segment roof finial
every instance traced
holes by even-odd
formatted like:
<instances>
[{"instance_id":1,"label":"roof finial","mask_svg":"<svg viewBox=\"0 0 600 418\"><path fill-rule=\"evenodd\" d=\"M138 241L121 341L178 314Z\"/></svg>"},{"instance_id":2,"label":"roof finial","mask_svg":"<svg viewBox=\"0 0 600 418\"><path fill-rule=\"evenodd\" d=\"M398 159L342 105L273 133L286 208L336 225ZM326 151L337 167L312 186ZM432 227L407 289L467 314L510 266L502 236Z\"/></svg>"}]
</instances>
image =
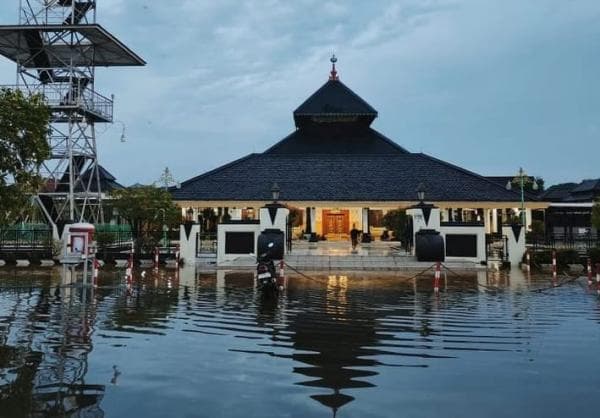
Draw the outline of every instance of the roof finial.
<instances>
[{"instance_id":1,"label":"roof finial","mask_svg":"<svg viewBox=\"0 0 600 418\"><path fill-rule=\"evenodd\" d=\"M332 54L332 58L331 56L330 61L332 64L332 69L330 75L329 80L335 80L335 81L339 80L339 77L338 77L335 65L337 61L335 54Z\"/></svg>"}]
</instances>

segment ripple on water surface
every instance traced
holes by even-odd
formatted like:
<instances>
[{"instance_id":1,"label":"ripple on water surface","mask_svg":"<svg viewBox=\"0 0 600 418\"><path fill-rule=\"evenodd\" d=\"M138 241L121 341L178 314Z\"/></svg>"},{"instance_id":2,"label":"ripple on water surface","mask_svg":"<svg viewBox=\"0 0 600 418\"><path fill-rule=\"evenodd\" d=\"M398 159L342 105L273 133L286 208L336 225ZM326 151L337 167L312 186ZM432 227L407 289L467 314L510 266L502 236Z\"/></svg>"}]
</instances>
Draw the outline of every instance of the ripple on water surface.
<instances>
[{"instance_id":1,"label":"ripple on water surface","mask_svg":"<svg viewBox=\"0 0 600 418\"><path fill-rule=\"evenodd\" d=\"M439 297L433 293L431 276L409 281L400 276L369 273L310 273L309 277L289 276L287 289L278 297L264 297L254 289L252 272L195 273L184 269L177 278L171 270L136 278L130 289L124 285L121 271L104 271L98 289L63 287L59 271L0 270L0 417L77 416L93 417L236 416L361 416L462 417L547 416L596 416L592 400L600 397L600 362L596 351L600 343L600 312L598 298L580 281L566 281L554 289L546 276L524 277L521 272L468 274L448 278Z\"/></svg>"}]
</instances>

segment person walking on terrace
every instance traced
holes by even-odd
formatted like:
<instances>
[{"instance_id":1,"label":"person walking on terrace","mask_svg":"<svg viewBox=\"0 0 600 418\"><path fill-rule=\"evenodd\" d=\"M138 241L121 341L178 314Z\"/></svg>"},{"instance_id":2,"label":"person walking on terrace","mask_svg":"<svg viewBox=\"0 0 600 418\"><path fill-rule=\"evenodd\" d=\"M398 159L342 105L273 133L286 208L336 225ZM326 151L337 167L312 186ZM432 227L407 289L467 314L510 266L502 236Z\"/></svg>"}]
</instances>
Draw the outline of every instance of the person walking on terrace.
<instances>
[{"instance_id":1,"label":"person walking on terrace","mask_svg":"<svg viewBox=\"0 0 600 418\"><path fill-rule=\"evenodd\" d=\"M350 235L352 246L352 250L355 251L358 243L358 240L360 231L356 229L356 225L354 224L353 223L353 227L351 231L350 230Z\"/></svg>"}]
</instances>

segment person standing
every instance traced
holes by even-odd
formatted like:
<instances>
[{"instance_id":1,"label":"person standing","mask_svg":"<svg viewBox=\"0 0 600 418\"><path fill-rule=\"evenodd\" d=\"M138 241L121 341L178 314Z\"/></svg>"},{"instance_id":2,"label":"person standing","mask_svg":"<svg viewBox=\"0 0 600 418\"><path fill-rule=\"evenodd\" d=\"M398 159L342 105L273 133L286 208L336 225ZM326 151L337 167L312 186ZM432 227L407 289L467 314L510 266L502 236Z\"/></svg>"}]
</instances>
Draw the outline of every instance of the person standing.
<instances>
[{"instance_id":1,"label":"person standing","mask_svg":"<svg viewBox=\"0 0 600 418\"><path fill-rule=\"evenodd\" d=\"M353 227L351 231L350 232L350 236L352 245L352 249L353 251L355 250L358 243L358 240L360 232L357 228L356 230L356 224L353 224Z\"/></svg>"}]
</instances>

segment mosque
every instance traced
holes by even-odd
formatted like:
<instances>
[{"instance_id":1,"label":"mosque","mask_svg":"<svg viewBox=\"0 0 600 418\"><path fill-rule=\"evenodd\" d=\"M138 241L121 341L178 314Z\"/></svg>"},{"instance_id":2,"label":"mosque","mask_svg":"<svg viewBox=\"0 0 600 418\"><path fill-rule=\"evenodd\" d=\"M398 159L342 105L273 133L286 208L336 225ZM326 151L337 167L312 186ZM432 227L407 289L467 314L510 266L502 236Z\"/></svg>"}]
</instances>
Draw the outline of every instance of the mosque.
<instances>
[{"instance_id":1,"label":"mosque","mask_svg":"<svg viewBox=\"0 0 600 418\"><path fill-rule=\"evenodd\" d=\"M441 221L448 224L457 223L485 225L486 233L499 233L503 223L520 216L520 208L525 207L527 224L531 222L531 210L544 209L549 205L528 194L522 206L520 191L507 189L504 184L423 153L413 153L371 127L379 112L339 80L334 55L329 79L293 112L295 127L294 131L261 153L252 153L181 183L181 187L172 190L173 198L185 213L198 215L211 208L216 217L240 221L253 220L258 216L259 208L272 200L272 189L276 182L280 201L300 215L296 220L294 232L299 235L312 233L330 239L346 239L353 226L377 238L383 231L382 218L388 210L409 207L418 203L417 190L421 184L427 202L441 208Z\"/></svg>"}]
</instances>

